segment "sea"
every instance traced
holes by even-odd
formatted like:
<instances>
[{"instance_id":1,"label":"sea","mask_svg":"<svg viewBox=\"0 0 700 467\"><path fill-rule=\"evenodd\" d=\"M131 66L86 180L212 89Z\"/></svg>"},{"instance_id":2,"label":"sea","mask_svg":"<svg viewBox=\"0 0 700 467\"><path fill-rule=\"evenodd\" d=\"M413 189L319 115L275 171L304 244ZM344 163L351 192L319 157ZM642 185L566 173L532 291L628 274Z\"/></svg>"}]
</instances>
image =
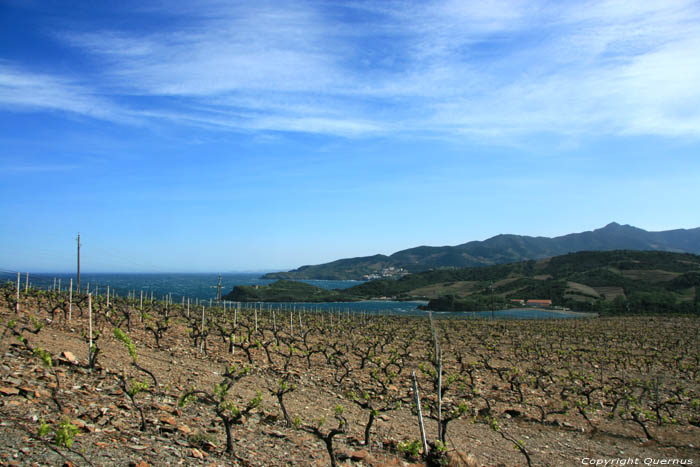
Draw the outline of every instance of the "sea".
<instances>
[{"instance_id":1,"label":"sea","mask_svg":"<svg viewBox=\"0 0 700 467\"><path fill-rule=\"evenodd\" d=\"M109 285L110 291L122 297L132 293L137 297L143 292L144 298L152 295L156 299L162 299L169 295L173 303L180 303L183 298L205 304L215 301L220 276L222 285L221 290L222 296L231 291L235 285L267 285L275 281L261 278L262 273L81 273L81 290L89 289L93 294L105 294ZM368 300L355 302L307 303L281 303L264 305L320 311L360 313L384 315L419 316L428 317L428 312L417 308L427 302L417 301ZM433 317L439 319L457 318L476 319L555 319L585 317L581 314L531 309L510 309L504 310L473 312L433 312ZM72 278L74 288L77 281L75 273L29 273L29 287L47 290L56 289L67 290ZM309 280L304 280L306 283L327 289L342 289L361 284L361 281ZM2 271L0 275L0 282L17 282L17 273ZM25 288L26 273L22 273L20 287Z\"/></svg>"}]
</instances>

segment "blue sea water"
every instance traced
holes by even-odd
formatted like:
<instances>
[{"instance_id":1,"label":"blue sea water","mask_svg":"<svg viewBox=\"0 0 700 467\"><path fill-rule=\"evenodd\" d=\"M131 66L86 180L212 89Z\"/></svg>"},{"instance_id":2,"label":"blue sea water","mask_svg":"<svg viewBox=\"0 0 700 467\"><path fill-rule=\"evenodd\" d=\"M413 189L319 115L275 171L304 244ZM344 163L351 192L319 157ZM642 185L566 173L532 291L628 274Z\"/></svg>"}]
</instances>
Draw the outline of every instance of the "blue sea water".
<instances>
[{"instance_id":1,"label":"blue sea water","mask_svg":"<svg viewBox=\"0 0 700 467\"><path fill-rule=\"evenodd\" d=\"M108 286L120 296L124 296L133 291L138 298L142 290L145 298L152 294L154 298L161 299L170 294L173 302L178 303L184 297L193 300L206 301L217 298L218 273L83 273L81 277L81 289L85 291L89 284L91 293L104 294ZM427 316L427 312L417 308L425 302L415 302L378 300L374 301L323 303L290 303L264 304L270 306L342 313L343 312L409 316ZM581 315L544 311L532 309L511 309L492 312L434 312L433 316L438 319L449 318L544 319L581 317ZM60 286L63 291L68 289L71 277L76 284L76 274L62 273L29 273L29 286L42 289L49 289ZM222 295L227 294L235 285L266 285L275 281L261 278L259 273L222 273ZM307 280L303 282L327 289L338 289L347 288L363 282L357 281L345 281ZM16 281L16 273L1 272L0 281ZM22 273L21 280L23 289L26 275Z\"/></svg>"},{"instance_id":2,"label":"blue sea water","mask_svg":"<svg viewBox=\"0 0 700 467\"><path fill-rule=\"evenodd\" d=\"M81 289L85 290L89 283L91 293L95 293L96 287L99 293L105 293L107 286L121 296L125 296L131 291L136 291L136 297L143 291L145 296L153 292L153 297L159 299L171 293L173 302L180 301L181 297L204 300L216 299L219 273L81 273ZM29 273L29 282L32 287L43 289L58 287L58 279L62 289L68 289L71 278L75 288L77 283L76 275L71 273ZM231 291L235 285L266 285L275 281L261 278L261 273L225 273L220 275L222 280L222 296ZM357 281L303 281L326 289L345 288L362 283ZM0 277L4 281L16 281L16 274L8 273L3 273ZM25 280L24 272L20 277L23 284Z\"/></svg>"}]
</instances>

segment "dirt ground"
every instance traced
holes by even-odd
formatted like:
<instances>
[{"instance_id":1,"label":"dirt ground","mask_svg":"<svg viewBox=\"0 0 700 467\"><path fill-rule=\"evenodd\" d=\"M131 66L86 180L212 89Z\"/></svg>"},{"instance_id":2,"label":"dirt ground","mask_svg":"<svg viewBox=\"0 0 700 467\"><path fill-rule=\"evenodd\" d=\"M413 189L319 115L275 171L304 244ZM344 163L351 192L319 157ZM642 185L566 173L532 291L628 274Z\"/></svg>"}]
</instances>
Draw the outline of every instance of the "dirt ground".
<instances>
[{"instance_id":1,"label":"dirt ground","mask_svg":"<svg viewBox=\"0 0 700 467\"><path fill-rule=\"evenodd\" d=\"M247 357L237 348L231 356L221 338L209 336L207 356L193 346L184 323L173 324L157 349L153 337L137 324L130 333L141 367L149 370L157 380L157 389L150 376L134 367L125 345L113 336L110 324L103 322L96 368L87 368L86 317L75 316L69 324L38 316L44 326L39 333L23 332L31 349L44 349L52 355L53 369L46 366L39 357L7 331L0 341L0 466L79 465L111 466L218 465L274 466L330 465L324 441L308 431L286 426L274 393L279 386L279 374L266 365L262 352L257 349L250 374L234 384L228 397L241 407L261 392L263 402L233 426L233 454L225 453L226 434L212 406L199 403L177 404L184 392L192 388L213 392L224 370L232 364L247 365ZM601 416L595 419L598 430L591 430L588 423L573 411L540 423L526 407L515 404L497 404L496 419L502 431L523 444L534 466L609 465L688 465L700 465L700 428L688 425L653 426L654 440L647 439L638 427ZM342 405L348 423L345 432L333 438L339 465L391 466L421 464L419 458L410 458L398 450L399 443L420 439L417 421L408 404L399 409L381 413L373 426L371 444L365 447L363 434L368 412L350 401L344 384L336 385L331 370L321 365L308 370L299 359L289 371L296 389L285 395L286 409L302 425L313 426L324 416L323 433L337 426L334 416L335 406ZM450 423L447 435L449 465L515 466L528 464L520 449L472 412ZM143 409L147 429L140 431L140 414L120 386L119 376L150 383L148 389L135 395L135 403ZM71 448L56 446L54 433L64 419L77 428ZM404 378L391 389L410 397L411 388ZM436 439L436 421L425 421L428 439ZM17 316L6 308L0 309L1 324ZM422 381L420 391L430 397L430 388ZM348 378L365 378L362 373L353 372ZM486 383L491 387L504 384L496 380ZM43 423L48 427L45 433L38 434Z\"/></svg>"}]
</instances>

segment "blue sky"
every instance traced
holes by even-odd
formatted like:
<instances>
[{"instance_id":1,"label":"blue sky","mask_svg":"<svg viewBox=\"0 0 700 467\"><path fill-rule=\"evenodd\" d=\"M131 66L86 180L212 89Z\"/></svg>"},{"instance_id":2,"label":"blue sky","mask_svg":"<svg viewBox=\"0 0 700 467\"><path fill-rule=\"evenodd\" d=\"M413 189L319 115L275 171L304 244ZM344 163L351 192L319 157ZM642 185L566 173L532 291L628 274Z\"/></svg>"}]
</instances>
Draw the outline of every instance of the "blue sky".
<instances>
[{"instance_id":1,"label":"blue sky","mask_svg":"<svg viewBox=\"0 0 700 467\"><path fill-rule=\"evenodd\" d=\"M285 269L347 257L393 252L418 245L453 245L506 233L551 236L594 229L616 220L650 230L700 227L700 3L696 1L326 1L80 2L0 0L0 210L0 268L4 271L68 271L74 268L75 236L81 232L85 271L225 271Z\"/></svg>"}]
</instances>

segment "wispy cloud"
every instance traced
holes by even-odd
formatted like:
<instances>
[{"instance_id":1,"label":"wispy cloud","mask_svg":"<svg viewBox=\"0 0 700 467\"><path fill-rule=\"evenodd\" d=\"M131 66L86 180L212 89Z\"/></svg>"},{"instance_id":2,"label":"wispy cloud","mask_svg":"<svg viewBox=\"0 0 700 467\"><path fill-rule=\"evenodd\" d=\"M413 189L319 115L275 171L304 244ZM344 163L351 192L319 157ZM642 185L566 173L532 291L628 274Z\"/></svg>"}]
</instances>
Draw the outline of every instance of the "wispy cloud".
<instances>
[{"instance_id":1,"label":"wispy cloud","mask_svg":"<svg viewBox=\"0 0 700 467\"><path fill-rule=\"evenodd\" d=\"M342 77L333 75L335 56L327 49L319 30L320 20L315 17L315 11L298 6L291 8L282 4L276 8L263 4L256 6L247 2L225 6L220 3L206 3L196 10L174 8L170 13L191 16L187 27L172 30L138 33L119 31L97 31L85 34L64 34L66 40L106 59L106 65L115 65L110 70L111 83L124 90L135 93L181 96L207 96L242 90L311 91L318 92L335 86L334 82Z\"/></svg>"},{"instance_id":2,"label":"wispy cloud","mask_svg":"<svg viewBox=\"0 0 700 467\"><path fill-rule=\"evenodd\" d=\"M428 133L440 136L469 135L489 138L547 132L558 134L643 134L699 137L700 127L700 5L695 1L671 0L630 3L617 0L557 3L541 1L495 0L473 4L456 0L423 2L265 2L253 4L246 2L167 3L162 10L146 10L140 14L154 17L167 16L175 26L146 31L123 29L64 30L57 38L84 51L100 63L100 84L91 89L48 75L27 74L0 63L0 102L6 105L65 110L104 119L137 118L118 104L126 95L140 106L138 116L211 128L250 131L286 131L354 136L388 133Z\"/></svg>"},{"instance_id":3,"label":"wispy cloud","mask_svg":"<svg viewBox=\"0 0 700 467\"><path fill-rule=\"evenodd\" d=\"M99 96L91 87L80 84L75 80L48 74L34 73L0 60L0 106L8 110L21 111L49 110L66 112L83 115L93 118L125 123L137 121L134 117L114 103L112 99Z\"/></svg>"},{"instance_id":4,"label":"wispy cloud","mask_svg":"<svg viewBox=\"0 0 700 467\"><path fill-rule=\"evenodd\" d=\"M501 137L505 134L541 132L572 134L583 133L687 135L699 137L700 89L694 85L700 78L700 56L696 52L700 38L700 8L696 2L662 2L640 5L610 1L563 7L513 1L513 14L506 16L490 15L488 8L481 20L467 11L468 20L451 6L421 15L406 15L407 29L420 31L412 42L421 44L415 63L419 71L405 83L408 95L427 96L425 118L415 122L433 130ZM448 33L432 34L441 24Z\"/></svg>"},{"instance_id":5,"label":"wispy cloud","mask_svg":"<svg viewBox=\"0 0 700 467\"><path fill-rule=\"evenodd\" d=\"M29 173L52 172L64 172L79 169L80 167L76 165L46 164L38 164L34 165L24 164L18 164L16 165L5 165L0 167L0 172L6 174Z\"/></svg>"}]
</instances>

